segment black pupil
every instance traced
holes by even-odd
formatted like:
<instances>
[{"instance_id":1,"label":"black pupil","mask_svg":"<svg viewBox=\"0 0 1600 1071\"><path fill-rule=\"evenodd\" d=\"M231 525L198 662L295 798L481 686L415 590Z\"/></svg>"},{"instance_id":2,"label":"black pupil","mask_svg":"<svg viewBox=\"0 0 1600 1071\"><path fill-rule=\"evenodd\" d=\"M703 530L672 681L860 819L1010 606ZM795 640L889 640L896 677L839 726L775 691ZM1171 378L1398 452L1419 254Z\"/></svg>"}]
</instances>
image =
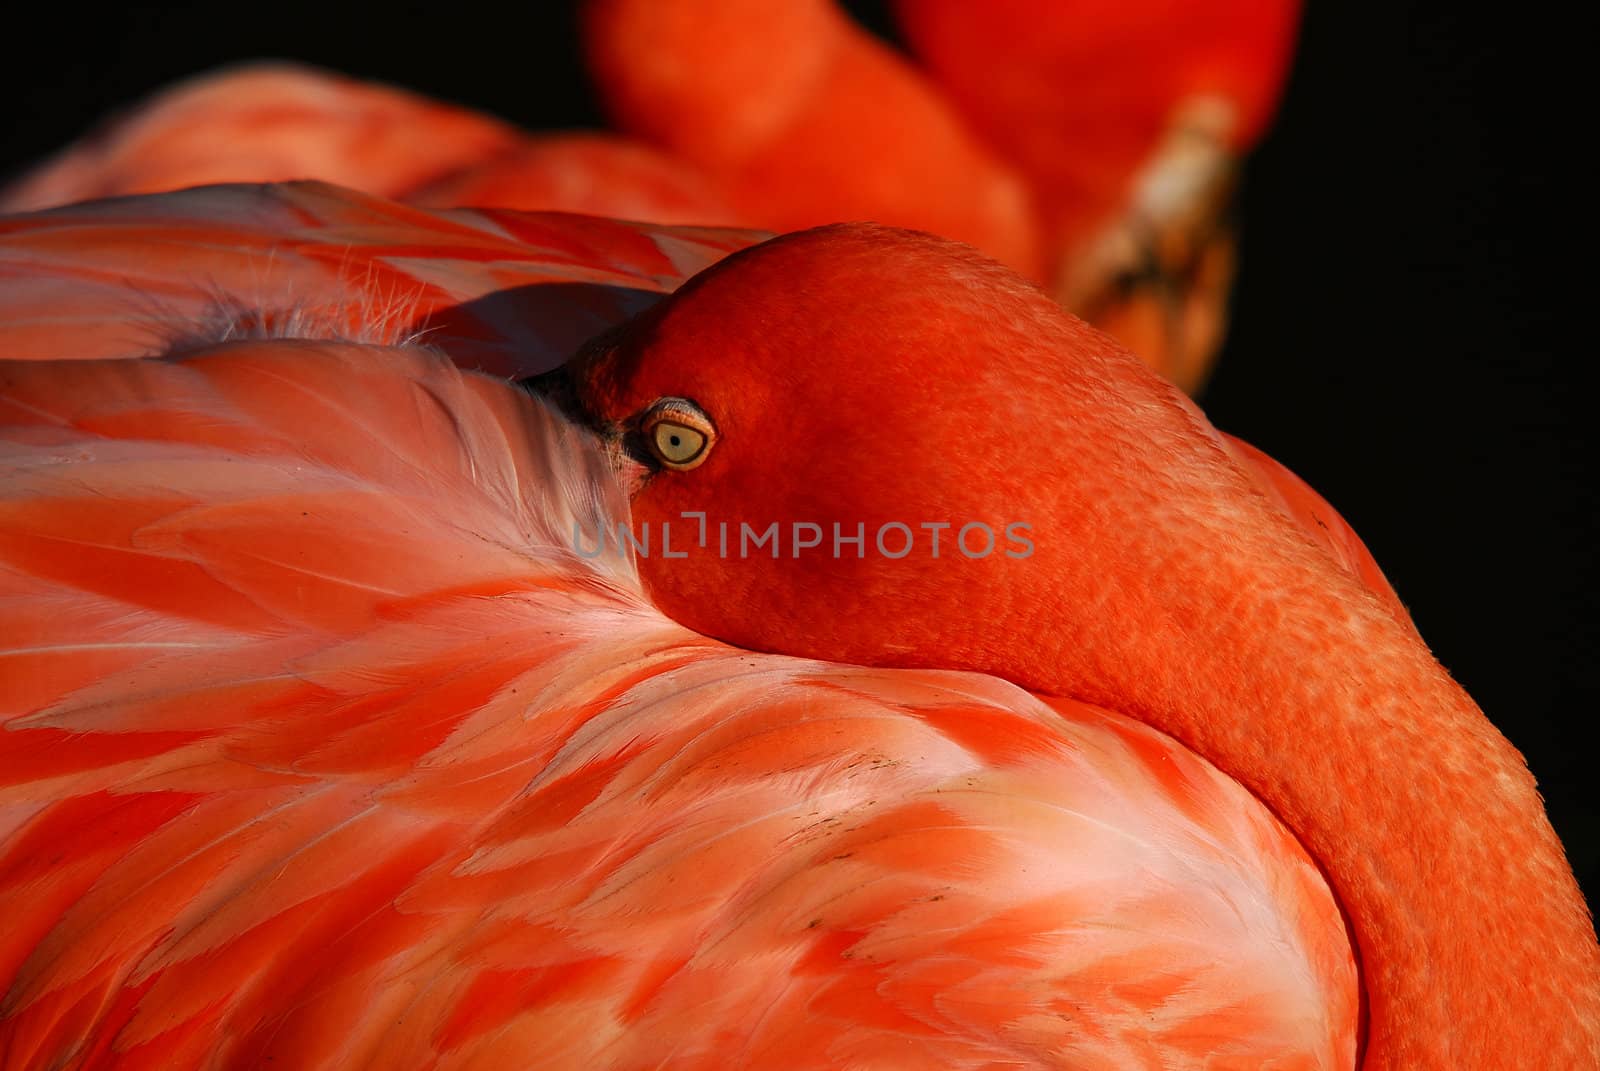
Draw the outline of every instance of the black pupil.
<instances>
[{"instance_id":1,"label":"black pupil","mask_svg":"<svg viewBox=\"0 0 1600 1071\"><path fill-rule=\"evenodd\" d=\"M670 444L673 446L677 446L681 445L681 440L679 436L673 433L670 438Z\"/></svg>"}]
</instances>

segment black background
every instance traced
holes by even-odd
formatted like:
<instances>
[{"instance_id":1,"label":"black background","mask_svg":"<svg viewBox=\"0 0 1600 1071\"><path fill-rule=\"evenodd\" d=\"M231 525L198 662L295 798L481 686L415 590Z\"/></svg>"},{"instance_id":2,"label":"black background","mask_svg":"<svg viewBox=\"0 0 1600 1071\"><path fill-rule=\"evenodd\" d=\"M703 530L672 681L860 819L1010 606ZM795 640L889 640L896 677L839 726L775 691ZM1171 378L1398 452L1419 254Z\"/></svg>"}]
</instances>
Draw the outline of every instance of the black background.
<instances>
[{"instance_id":1,"label":"black background","mask_svg":"<svg viewBox=\"0 0 1600 1071\"><path fill-rule=\"evenodd\" d=\"M1279 124L1248 167L1240 211L1245 237L1232 334L1203 404L1218 425L1262 447L1321 489L1365 538L1440 658L1527 756L1591 900L1600 886L1600 793L1590 772L1595 521L1587 375L1594 344L1574 341L1589 301L1557 293L1572 269L1558 258L1587 207L1557 190L1567 146L1593 140L1592 117L1560 81L1574 63L1559 46L1573 32L1535 6L1361 5L1325 0L1309 10ZM568 5L395 4L360 12L287 2L267 6L175 4L158 11L61 5L15 22L0 70L0 176L64 144L101 116L176 78L234 60L267 56L302 59L475 106L530 128L599 126L602 121L583 79ZM849 5L877 33L893 33L882 3Z\"/></svg>"}]
</instances>

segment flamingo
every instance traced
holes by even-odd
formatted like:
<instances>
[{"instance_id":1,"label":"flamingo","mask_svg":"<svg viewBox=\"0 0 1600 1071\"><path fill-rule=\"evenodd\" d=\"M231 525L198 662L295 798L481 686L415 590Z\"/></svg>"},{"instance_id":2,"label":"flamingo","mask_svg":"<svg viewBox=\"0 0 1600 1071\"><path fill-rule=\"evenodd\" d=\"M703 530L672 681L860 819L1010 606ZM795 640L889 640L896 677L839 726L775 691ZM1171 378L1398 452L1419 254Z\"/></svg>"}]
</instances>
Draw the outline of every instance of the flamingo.
<instances>
[{"instance_id":1,"label":"flamingo","mask_svg":"<svg viewBox=\"0 0 1600 1071\"><path fill-rule=\"evenodd\" d=\"M1600 1049L1600 946L1521 759L1437 665L1357 538L1315 493L1261 454L1216 432L1181 394L1009 270L953 242L886 228L841 225L781 238L499 210L428 211L318 184L220 187L74 206L0 223L3 452L0 563L5 745L0 754L0 1062L9 1067L1084 1067L1487 1068L1592 1066ZM719 557L683 515L787 531L783 556ZM968 557L955 527L935 560L925 521L1024 535L1032 552ZM865 556L799 553L796 522L866 528ZM874 536L898 520L918 539L903 558L879 553ZM662 525L677 523L682 557L662 557ZM623 527L654 545L580 538Z\"/></svg>"},{"instance_id":2,"label":"flamingo","mask_svg":"<svg viewBox=\"0 0 1600 1071\"><path fill-rule=\"evenodd\" d=\"M904 4L896 12L916 57L898 54L854 24L829 0L791 0L780 7L748 0L596 0L582 6L582 47L616 133L526 133L491 117L404 91L285 63L257 63L185 81L159 94L0 190L0 210L24 211L95 198L223 182L319 179L430 207L466 206L571 211L626 219L791 230L844 219L873 219L967 240L1051 289L1066 306L1114 335L1191 393L1203 382L1223 333L1235 241L1226 217L1237 163L1266 129L1283 81L1298 13L1296 0L1116 3Z\"/></svg>"}]
</instances>

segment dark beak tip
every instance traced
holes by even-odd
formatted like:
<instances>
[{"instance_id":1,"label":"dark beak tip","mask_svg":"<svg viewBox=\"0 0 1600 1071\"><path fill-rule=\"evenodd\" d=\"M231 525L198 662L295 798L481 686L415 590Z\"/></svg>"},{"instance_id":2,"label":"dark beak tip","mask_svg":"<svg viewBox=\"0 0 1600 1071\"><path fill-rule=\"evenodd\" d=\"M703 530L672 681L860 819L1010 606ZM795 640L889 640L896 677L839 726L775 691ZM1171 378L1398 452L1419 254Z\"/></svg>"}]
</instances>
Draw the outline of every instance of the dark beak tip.
<instances>
[{"instance_id":1,"label":"dark beak tip","mask_svg":"<svg viewBox=\"0 0 1600 1071\"><path fill-rule=\"evenodd\" d=\"M578 397L575 384L572 379L568 365L564 364L549 371L522 379L519 384L531 393L542 398L575 423L586 426L593 426Z\"/></svg>"}]
</instances>

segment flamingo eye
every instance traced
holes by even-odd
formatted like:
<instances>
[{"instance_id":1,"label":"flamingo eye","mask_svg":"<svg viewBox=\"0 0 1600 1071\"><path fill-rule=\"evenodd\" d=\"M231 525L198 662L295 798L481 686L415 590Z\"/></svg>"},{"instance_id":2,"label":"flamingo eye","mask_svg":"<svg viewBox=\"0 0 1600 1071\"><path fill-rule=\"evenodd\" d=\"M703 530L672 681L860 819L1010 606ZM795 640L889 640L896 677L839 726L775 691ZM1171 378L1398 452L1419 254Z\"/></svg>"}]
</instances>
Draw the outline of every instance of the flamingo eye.
<instances>
[{"instance_id":1,"label":"flamingo eye","mask_svg":"<svg viewBox=\"0 0 1600 1071\"><path fill-rule=\"evenodd\" d=\"M716 431L708 416L696 404L680 398L666 398L655 403L646 413L641 422L644 442L652 455L666 467L678 470L688 470L696 467L704 461L715 441Z\"/></svg>"}]
</instances>

